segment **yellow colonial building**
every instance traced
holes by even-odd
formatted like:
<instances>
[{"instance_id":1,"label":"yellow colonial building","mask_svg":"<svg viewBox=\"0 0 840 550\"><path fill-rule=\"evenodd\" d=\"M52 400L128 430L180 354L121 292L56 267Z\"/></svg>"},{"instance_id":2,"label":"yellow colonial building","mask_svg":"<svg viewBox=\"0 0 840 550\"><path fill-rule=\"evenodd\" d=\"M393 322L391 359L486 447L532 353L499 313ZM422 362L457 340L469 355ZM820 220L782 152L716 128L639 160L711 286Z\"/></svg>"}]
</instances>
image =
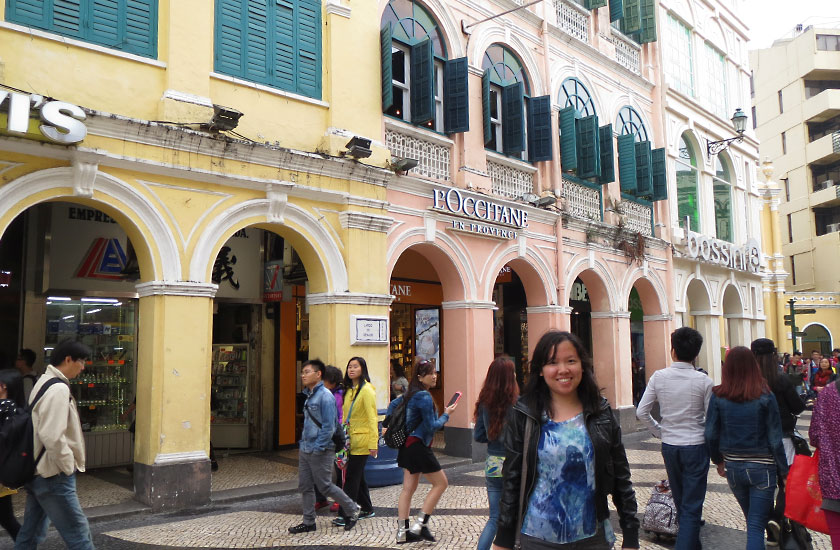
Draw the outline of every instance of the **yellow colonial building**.
<instances>
[{"instance_id":1,"label":"yellow colonial building","mask_svg":"<svg viewBox=\"0 0 840 550\"><path fill-rule=\"evenodd\" d=\"M390 298L385 268L371 268L371 259L385 258L388 217L384 214L388 151L372 137L381 135L380 60L358 51L379 51L379 9L375 2L288 0L273 2L142 0L104 4L87 0L59 4L44 0L11 0L0 4L0 312L3 323L2 364L14 358L19 344L35 350L42 370L56 341L78 337L92 347L94 355L73 388L82 413L90 466L128 464L134 459L137 496L155 509L209 502L209 440L222 447L264 448L296 442L297 365L309 355L341 367L354 355L367 357L380 406L387 405L388 371L387 321ZM125 411L136 398L134 449Z\"/></svg>"}]
</instances>

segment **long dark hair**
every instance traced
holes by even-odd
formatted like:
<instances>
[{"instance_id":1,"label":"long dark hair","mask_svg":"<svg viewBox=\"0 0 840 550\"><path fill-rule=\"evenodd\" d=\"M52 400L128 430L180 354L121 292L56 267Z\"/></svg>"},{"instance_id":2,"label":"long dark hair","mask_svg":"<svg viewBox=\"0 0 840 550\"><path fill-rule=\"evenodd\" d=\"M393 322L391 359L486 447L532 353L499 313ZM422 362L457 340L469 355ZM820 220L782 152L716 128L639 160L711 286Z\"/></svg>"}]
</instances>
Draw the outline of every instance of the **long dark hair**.
<instances>
[{"instance_id":1,"label":"long dark hair","mask_svg":"<svg viewBox=\"0 0 840 550\"><path fill-rule=\"evenodd\" d=\"M358 382L358 388L355 390L354 397L358 395L365 383L370 381L367 364L364 358L356 356L349 359L345 371L344 381L343 384L347 393L351 391L353 387L353 382L350 378L348 372L350 363L354 360L358 362L362 369L362 373Z\"/></svg>"},{"instance_id":2,"label":"long dark hair","mask_svg":"<svg viewBox=\"0 0 840 550\"><path fill-rule=\"evenodd\" d=\"M764 393L769 393L769 387L759 368L758 362L750 349L743 346L738 346L729 350L722 369L722 383L714 387L713 391L716 396L733 402L740 403L751 401L757 399Z\"/></svg>"},{"instance_id":3,"label":"long dark hair","mask_svg":"<svg viewBox=\"0 0 840 550\"><path fill-rule=\"evenodd\" d=\"M754 355L761 373L770 388L775 388L778 382L779 378L778 356L776 352Z\"/></svg>"},{"instance_id":4,"label":"long dark hair","mask_svg":"<svg viewBox=\"0 0 840 550\"><path fill-rule=\"evenodd\" d=\"M489 424L486 428L488 439L493 440L497 439L502 430L506 414L509 407L516 402L519 396L519 391L516 379L514 362L508 357L502 356L497 358L490 364L486 378L475 405L474 416L474 421L477 421L480 411L480 407L484 407L489 417Z\"/></svg>"},{"instance_id":5,"label":"long dark hair","mask_svg":"<svg viewBox=\"0 0 840 550\"><path fill-rule=\"evenodd\" d=\"M20 372L14 368L0 370L0 384L6 385L7 399L13 400L18 407L25 407L26 405L23 384L23 378Z\"/></svg>"},{"instance_id":6,"label":"long dark hair","mask_svg":"<svg viewBox=\"0 0 840 550\"><path fill-rule=\"evenodd\" d=\"M418 392L427 390L426 386L419 380L419 378L427 375L434 371L434 366L432 362L427 360L423 360L418 362L414 369L414 374L404 397L405 402L408 403L411 398Z\"/></svg>"},{"instance_id":7,"label":"long dark hair","mask_svg":"<svg viewBox=\"0 0 840 550\"><path fill-rule=\"evenodd\" d=\"M557 346L566 341L570 342L574 347L581 362L582 370L582 375L580 383L577 389L577 395L583 406L584 411L593 412L599 410L601 399L601 394L596 381L592 360L580 339L574 334L563 331L551 330L542 336L536 346L530 364L530 372L528 381L523 394L523 398L526 404L538 414L545 412L550 414L551 399L550 390L541 373L544 365L549 364L555 357Z\"/></svg>"}]
</instances>

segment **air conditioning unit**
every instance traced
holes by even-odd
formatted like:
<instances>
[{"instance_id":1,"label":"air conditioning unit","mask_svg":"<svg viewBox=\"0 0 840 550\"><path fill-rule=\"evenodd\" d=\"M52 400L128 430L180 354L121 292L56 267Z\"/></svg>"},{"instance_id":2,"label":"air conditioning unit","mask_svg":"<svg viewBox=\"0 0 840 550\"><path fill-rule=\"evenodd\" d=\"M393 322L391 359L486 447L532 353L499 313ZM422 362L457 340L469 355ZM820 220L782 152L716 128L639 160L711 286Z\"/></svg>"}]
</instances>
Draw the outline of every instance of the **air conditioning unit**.
<instances>
[{"instance_id":1,"label":"air conditioning unit","mask_svg":"<svg viewBox=\"0 0 840 550\"><path fill-rule=\"evenodd\" d=\"M826 227L826 231L827 233L840 232L840 223L833 223L831 224L827 224Z\"/></svg>"},{"instance_id":2,"label":"air conditioning unit","mask_svg":"<svg viewBox=\"0 0 840 550\"><path fill-rule=\"evenodd\" d=\"M836 184L833 180L824 180L826 181L819 182L815 184L815 190L817 191L826 189Z\"/></svg>"}]
</instances>

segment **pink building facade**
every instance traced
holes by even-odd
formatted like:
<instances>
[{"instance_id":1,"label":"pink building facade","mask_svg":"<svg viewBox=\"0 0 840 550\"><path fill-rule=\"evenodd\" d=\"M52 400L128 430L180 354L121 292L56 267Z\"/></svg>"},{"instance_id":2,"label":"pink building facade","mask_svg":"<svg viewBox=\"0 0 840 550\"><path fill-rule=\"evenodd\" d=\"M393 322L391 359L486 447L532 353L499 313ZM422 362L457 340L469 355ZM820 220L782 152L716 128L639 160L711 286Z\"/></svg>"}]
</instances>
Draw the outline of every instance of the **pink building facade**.
<instances>
[{"instance_id":1,"label":"pink building facade","mask_svg":"<svg viewBox=\"0 0 840 550\"><path fill-rule=\"evenodd\" d=\"M627 426L634 421L634 403L650 374L667 365L674 308L668 201L649 185L664 181L664 155L661 167L656 161L663 137L655 19L642 1L641 29L632 33L632 14L610 9L609 3L594 9L566 0L544 1L483 22L487 18L520 6L511 0L466 4L458 2L393 0L381 3L383 47L383 139L392 152L397 177L388 182L387 209L394 221L388 231L387 263L393 300L390 323L391 359L409 368L420 358L435 360L441 373L434 395L440 407L453 391L463 391L462 402L446 429L446 451L465 456L472 455L472 410L490 364L498 353L513 356L520 377L527 377L527 358L542 333L553 328L577 332L592 351L598 383ZM435 107L432 120L417 118L420 71L415 63L428 37L434 52ZM593 172L587 158L587 127L600 131L598 167ZM403 172L403 159L417 160L418 164ZM465 78L458 80L454 65L460 64ZM632 155L638 163L627 167Z\"/></svg>"}]
</instances>

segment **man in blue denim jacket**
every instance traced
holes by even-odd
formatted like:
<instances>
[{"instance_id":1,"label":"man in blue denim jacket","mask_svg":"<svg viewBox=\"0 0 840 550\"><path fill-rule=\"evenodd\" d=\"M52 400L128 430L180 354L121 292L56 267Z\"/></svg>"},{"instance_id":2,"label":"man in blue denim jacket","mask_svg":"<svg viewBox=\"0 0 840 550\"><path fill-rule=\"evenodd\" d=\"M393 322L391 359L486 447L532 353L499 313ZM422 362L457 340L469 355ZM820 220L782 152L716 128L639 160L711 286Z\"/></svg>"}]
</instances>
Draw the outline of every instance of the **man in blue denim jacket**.
<instances>
[{"instance_id":1,"label":"man in blue denim jacket","mask_svg":"<svg viewBox=\"0 0 840 550\"><path fill-rule=\"evenodd\" d=\"M330 391L325 388L322 381L325 370L325 364L317 358L306 362L302 365L301 378L304 388L303 392L307 398L304 404L304 424L301 439L299 443L299 489L302 495L303 522L289 529L289 533L294 534L316 531L315 494L315 486L326 497L331 498L340 505L342 510L353 510L352 514L345 518L344 529L349 530L354 527L358 519L361 508L332 482L332 466L335 455L332 437L336 428L337 414L335 398Z\"/></svg>"}]
</instances>

